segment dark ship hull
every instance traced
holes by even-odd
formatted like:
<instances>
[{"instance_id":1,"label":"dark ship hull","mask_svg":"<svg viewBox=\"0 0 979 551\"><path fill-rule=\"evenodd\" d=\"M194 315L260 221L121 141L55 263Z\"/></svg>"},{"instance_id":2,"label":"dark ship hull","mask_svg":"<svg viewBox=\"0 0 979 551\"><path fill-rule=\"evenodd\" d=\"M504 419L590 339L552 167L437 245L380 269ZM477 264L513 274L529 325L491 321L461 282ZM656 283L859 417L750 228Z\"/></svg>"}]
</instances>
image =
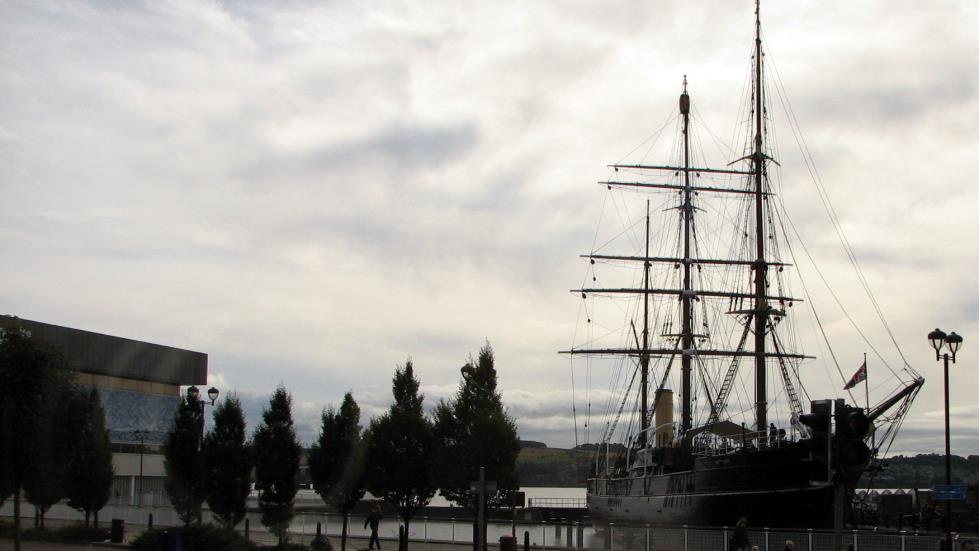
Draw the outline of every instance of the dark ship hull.
<instances>
[{"instance_id":1,"label":"dark ship hull","mask_svg":"<svg viewBox=\"0 0 979 551\"><path fill-rule=\"evenodd\" d=\"M617 525L666 525L733 526L740 517L747 517L753 526L788 528L829 528L833 526L834 485L828 481L825 461L813 460L810 446L800 443L788 443L785 447L762 450L742 450L720 455L697 457L687 463L690 468L662 474L652 474L627 477L600 477L589 480L587 500L589 511L596 525L605 525L611 522Z\"/></svg>"}]
</instances>

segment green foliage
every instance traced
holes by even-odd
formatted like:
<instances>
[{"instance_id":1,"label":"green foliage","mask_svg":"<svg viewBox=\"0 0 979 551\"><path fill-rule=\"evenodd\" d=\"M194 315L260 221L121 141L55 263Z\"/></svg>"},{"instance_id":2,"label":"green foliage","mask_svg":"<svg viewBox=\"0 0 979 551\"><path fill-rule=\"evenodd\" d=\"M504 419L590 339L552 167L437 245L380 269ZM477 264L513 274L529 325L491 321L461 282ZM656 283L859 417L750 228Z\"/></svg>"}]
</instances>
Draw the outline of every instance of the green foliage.
<instances>
[{"instance_id":1,"label":"green foliage","mask_svg":"<svg viewBox=\"0 0 979 551\"><path fill-rule=\"evenodd\" d=\"M298 488L296 480L299 468L300 446L296 438L291 411L291 398L283 386L279 386L271 397L269 407L263 413L263 422L254 432L252 448L254 452L256 479L256 487L259 492L259 506L262 512L261 521L271 531L278 536L280 544L285 541L286 531L293 516L293 502Z\"/></svg>"},{"instance_id":2,"label":"green foliage","mask_svg":"<svg viewBox=\"0 0 979 551\"><path fill-rule=\"evenodd\" d=\"M87 522L89 515L102 509L109 499L112 481L114 474L109 436L105 421L105 413L97 390L93 388L88 391L83 408L81 429L78 435L80 445L69 461L65 489L68 505L85 513Z\"/></svg>"},{"instance_id":3,"label":"green foliage","mask_svg":"<svg viewBox=\"0 0 979 551\"><path fill-rule=\"evenodd\" d=\"M505 412L498 389L492 349L488 343L479 351L477 359L471 358L461 370L463 379L454 398L449 401L440 401L435 410L435 449L433 463L436 482L443 496L467 507L474 508L478 505L469 490L471 481L478 479L480 467L486 467L486 480L496 480L498 491L487 498L491 505L503 505L510 493L518 488L516 460L520 447L514 420Z\"/></svg>"},{"instance_id":4,"label":"green foliage","mask_svg":"<svg viewBox=\"0 0 979 551\"><path fill-rule=\"evenodd\" d=\"M17 489L23 489L38 465L38 459L43 456L50 457L52 442L47 424L54 417L58 402L57 397L68 378L59 352L52 347L31 337L28 332L18 329L0 330L0 503Z\"/></svg>"},{"instance_id":5,"label":"green foliage","mask_svg":"<svg viewBox=\"0 0 979 551\"><path fill-rule=\"evenodd\" d=\"M252 465L251 451L246 442L244 413L237 397L229 396L214 410L214 426L205 438L203 446L203 461L205 470L204 485L208 503L213 513L221 522L225 528L231 529L244 519L246 508L246 502L250 489L250 477Z\"/></svg>"},{"instance_id":6,"label":"green foliage","mask_svg":"<svg viewBox=\"0 0 979 551\"><path fill-rule=\"evenodd\" d=\"M88 410L88 393L72 384L68 378L64 377L51 392L55 407L48 408L47 414L52 416L43 423L49 428L45 433L48 437L42 439L35 450L35 466L25 482L25 498L40 511L41 528L44 526L44 515L51 506L66 497L71 460L84 452L82 439Z\"/></svg>"},{"instance_id":7,"label":"green foliage","mask_svg":"<svg viewBox=\"0 0 979 551\"><path fill-rule=\"evenodd\" d=\"M365 492L363 474L363 449L361 437L360 416L360 409L350 392L345 395L339 411L329 408L323 411L321 432L318 439L310 448L308 462L314 490L320 495L325 502L333 506L342 513L347 513L359 502Z\"/></svg>"},{"instance_id":8,"label":"green foliage","mask_svg":"<svg viewBox=\"0 0 979 551\"><path fill-rule=\"evenodd\" d=\"M333 551L332 545L329 540L324 535L320 534L313 538L310 543L309 547L311 551Z\"/></svg>"},{"instance_id":9,"label":"green foliage","mask_svg":"<svg viewBox=\"0 0 979 551\"><path fill-rule=\"evenodd\" d=\"M194 525L175 529L179 534L183 550L188 551L256 551L259 547L236 532L222 528L209 525ZM154 550L163 548L164 530L147 530L129 544L135 549Z\"/></svg>"},{"instance_id":10,"label":"green foliage","mask_svg":"<svg viewBox=\"0 0 979 551\"><path fill-rule=\"evenodd\" d=\"M200 436L203 424L203 403L197 398L185 397L179 405L171 428L165 437L163 447L165 474L164 484L171 503L184 524L188 525L200 518L201 506L205 496L203 477L203 459L200 449Z\"/></svg>"},{"instance_id":11,"label":"green foliage","mask_svg":"<svg viewBox=\"0 0 979 551\"><path fill-rule=\"evenodd\" d=\"M107 541L110 537L110 531L106 528L98 528L81 524L70 524L54 529L34 528L23 531L23 539L31 541L60 542L102 542Z\"/></svg>"},{"instance_id":12,"label":"green foliage","mask_svg":"<svg viewBox=\"0 0 979 551\"><path fill-rule=\"evenodd\" d=\"M318 439L310 449L308 457L308 466L314 489L326 503L334 506L343 516L343 526L341 536L341 550L345 549L349 513L360 500L365 492L363 462L364 449L361 437L360 416L360 409L350 392L345 395L339 411L329 408L322 412L322 428Z\"/></svg>"},{"instance_id":13,"label":"green foliage","mask_svg":"<svg viewBox=\"0 0 979 551\"><path fill-rule=\"evenodd\" d=\"M424 397L418 393L419 382L414 375L411 359L396 370L392 386L394 401L387 413L372 420L364 438L367 462L366 485L373 495L378 496L396 508L407 526L417 510L428 504L436 491L430 475L430 465L434 441L433 429L429 420L425 418L422 408Z\"/></svg>"}]
</instances>

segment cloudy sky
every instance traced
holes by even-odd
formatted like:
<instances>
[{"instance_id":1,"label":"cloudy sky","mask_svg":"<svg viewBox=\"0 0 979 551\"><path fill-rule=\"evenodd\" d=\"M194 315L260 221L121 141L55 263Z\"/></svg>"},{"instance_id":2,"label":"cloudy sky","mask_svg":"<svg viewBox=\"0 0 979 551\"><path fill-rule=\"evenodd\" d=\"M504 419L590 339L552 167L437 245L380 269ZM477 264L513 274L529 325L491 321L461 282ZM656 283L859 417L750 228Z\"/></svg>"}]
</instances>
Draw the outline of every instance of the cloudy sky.
<instances>
[{"instance_id":1,"label":"cloudy sky","mask_svg":"<svg viewBox=\"0 0 979 551\"><path fill-rule=\"evenodd\" d=\"M430 403L454 392L462 363L488 339L496 350L500 387L523 437L559 446L574 443L569 362L555 353L570 344L580 301L566 292L580 283L604 197L605 164L623 158L672 116L682 76L689 75L697 113L720 136L732 135L751 48L753 2L746 0L611 2L387 2L2 2L0 14L0 313L208 352L211 383L243 396L253 420L274 386L282 382L293 394L304 437L311 438L320 409L351 389L368 416L386 407L394 366L412 357ZM954 448L961 453L979 453L979 362L970 336L979 335L976 231L979 98L979 13L971 1L774 1L763 7L766 45L854 251L909 362L929 379L894 450L912 453L941 450L941 377L924 337L935 325L964 334L965 346L952 375ZM831 231L806 174L787 154L783 174L787 205L845 298L861 296L840 252L820 239ZM837 312L825 317L849 372L864 350ZM853 314L872 326L873 313L858 305ZM784 130L780 146L794 149L791 132ZM786 120L777 103L772 117Z\"/></svg>"}]
</instances>

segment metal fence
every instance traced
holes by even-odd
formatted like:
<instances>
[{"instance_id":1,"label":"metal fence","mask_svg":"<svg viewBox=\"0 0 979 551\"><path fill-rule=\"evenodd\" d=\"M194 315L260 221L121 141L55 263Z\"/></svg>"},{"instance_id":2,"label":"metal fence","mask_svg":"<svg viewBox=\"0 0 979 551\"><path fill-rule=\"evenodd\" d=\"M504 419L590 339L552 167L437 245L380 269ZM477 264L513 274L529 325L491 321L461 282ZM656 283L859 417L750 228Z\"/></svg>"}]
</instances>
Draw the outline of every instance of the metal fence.
<instances>
[{"instance_id":1,"label":"metal fence","mask_svg":"<svg viewBox=\"0 0 979 551\"><path fill-rule=\"evenodd\" d=\"M606 551L724 551L728 549L733 528L694 528L690 527L672 528L645 526L617 526L612 524L602 533L603 547ZM841 543L834 549L843 549L852 544L854 551L941 551L944 539L942 535L907 532L883 533L872 530L852 530L844 532ZM832 532L811 530L795 531L762 529L748 532L750 543L761 551L783 551L788 541L793 541L795 551L833 551L834 536Z\"/></svg>"},{"instance_id":2,"label":"metal fence","mask_svg":"<svg viewBox=\"0 0 979 551\"><path fill-rule=\"evenodd\" d=\"M518 550L525 541L535 550L552 549L602 551L726 551L733 528L630 526L612 524L598 531L588 523L565 521L532 522L517 520L510 522L490 522L487 527L487 542L495 547L502 536L516 535ZM923 534L912 532L879 532L871 530L845 531L840 548L852 543L854 551L941 551L944 538L941 534ZM471 546L473 539L472 518L430 518L420 515L409 524L408 535L411 541L446 545ZM788 539L794 542L796 551L830 551L834 549L832 532L813 530L762 530L749 530L749 541L761 551L782 551ZM106 525L111 518L125 520L127 536L132 537L143 531L151 522L154 527L163 528L180 525L180 521L172 507L139 507L119 504L106 506L98 516ZM293 541L308 542L316 533L318 524L321 532L332 539L338 538L342 529L342 518L339 514L310 511L298 511L288 530ZM251 510L237 529L259 543L273 543L274 539L261 524L259 511ZM84 515L62 503L52 507L46 516L51 525L83 521ZM365 539L370 535L363 516L351 516L348 525L348 537ZM397 540L400 523L396 517L387 517L380 523L379 534L382 539ZM22 511L26 527L31 524L34 507L25 506ZM12 517L12 504L9 499L0 509L0 516ZM205 510L202 517L205 523L213 521L210 511Z\"/></svg>"}]
</instances>

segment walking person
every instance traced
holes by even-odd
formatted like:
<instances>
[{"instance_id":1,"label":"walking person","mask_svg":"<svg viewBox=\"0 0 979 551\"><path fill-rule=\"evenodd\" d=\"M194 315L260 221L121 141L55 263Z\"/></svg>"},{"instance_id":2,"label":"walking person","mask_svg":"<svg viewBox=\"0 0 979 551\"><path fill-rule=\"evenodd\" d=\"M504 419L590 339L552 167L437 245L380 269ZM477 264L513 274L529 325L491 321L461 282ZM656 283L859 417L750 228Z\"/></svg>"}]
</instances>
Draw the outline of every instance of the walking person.
<instances>
[{"instance_id":1,"label":"walking person","mask_svg":"<svg viewBox=\"0 0 979 551\"><path fill-rule=\"evenodd\" d=\"M365 518L364 528L366 529L369 524L371 532L368 549L373 549L375 544L376 544L378 550L382 549L381 548L378 534L379 524L382 519L381 511L379 506L375 506L369 515Z\"/></svg>"},{"instance_id":2,"label":"walking person","mask_svg":"<svg viewBox=\"0 0 979 551\"><path fill-rule=\"evenodd\" d=\"M747 532L747 519L743 517L737 521L731 540L731 551L748 551L750 547L750 543Z\"/></svg>"}]
</instances>

